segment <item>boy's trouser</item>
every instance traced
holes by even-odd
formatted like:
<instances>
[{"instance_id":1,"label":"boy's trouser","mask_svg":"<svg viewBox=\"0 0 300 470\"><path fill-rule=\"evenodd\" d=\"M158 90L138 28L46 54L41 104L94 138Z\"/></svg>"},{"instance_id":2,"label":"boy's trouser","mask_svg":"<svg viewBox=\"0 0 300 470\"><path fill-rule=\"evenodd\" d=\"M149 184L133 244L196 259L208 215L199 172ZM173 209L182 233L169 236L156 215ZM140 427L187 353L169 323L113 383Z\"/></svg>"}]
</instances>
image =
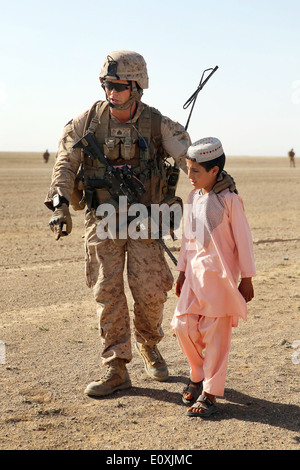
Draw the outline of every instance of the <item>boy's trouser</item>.
<instances>
[{"instance_id":1,"label":"boy's trouser","mask_svg":"<svg viewBox=\"0 0 300 470\"><path fill-rule=\"evenodd\" d=\"M132 357L131 346L130 318L125 294L123 273L125 264L125 256L127 251L127 276L134 303L134 329L136 339L140 344L155 345L163 338L163 332L161 328L164 304L167 299L167 292L172 288L173 276L165 259L162 247L157 240L148 244L140 240L129 240L122 246L109 239L103 241L99 241L96 234L94 221L86 217L86 274L88 286L93 288L94 297L97 303L97 310L99 321L99 327L103 345L102 357L104 364L116 358L120 358L130 361Z\"/></svg>"},{"instance_id":2,"label":"boy's trouser","mask_svg":"<svg viewBox=\"0 0 300 470\"><path fill-rule=\"evenodd\" d=\"M226 375L231 339L232 321L232 317L220 317L214 318L191 314L185 314L173 318L172 323L172 327L176 334L180 348L189 361L190 367L190 378L194 383L203 380L203 391L216 396L223 396L225 387Z\"/></svg>"}]
</instances>

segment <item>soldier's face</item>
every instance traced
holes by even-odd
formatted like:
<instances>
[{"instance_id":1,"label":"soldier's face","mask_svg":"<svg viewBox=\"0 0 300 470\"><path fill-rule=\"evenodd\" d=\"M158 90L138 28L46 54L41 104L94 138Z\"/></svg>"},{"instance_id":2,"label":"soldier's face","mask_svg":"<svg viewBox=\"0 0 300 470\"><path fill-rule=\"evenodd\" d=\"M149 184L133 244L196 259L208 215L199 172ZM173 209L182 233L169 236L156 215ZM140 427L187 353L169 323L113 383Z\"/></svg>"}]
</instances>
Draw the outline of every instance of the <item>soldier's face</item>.
<instances>
[{"instance_id":1,"label":"soldier's face","mask_svg":"<svg viewBox=\"0 0 300 470\"><path fill-rule=\"evenodd\" d=\"M122 85L128 85L128 89L126 89L123 91L118 91L114 88L110 90L106 87L105 86L105 91L107 95L109 102L115 106L119 106L122 105L128 101L130 97L131 93L131 89L127 80L120 80L110 79L108 80L110 83L114 83Z\"/></svg>"}]
</instances>

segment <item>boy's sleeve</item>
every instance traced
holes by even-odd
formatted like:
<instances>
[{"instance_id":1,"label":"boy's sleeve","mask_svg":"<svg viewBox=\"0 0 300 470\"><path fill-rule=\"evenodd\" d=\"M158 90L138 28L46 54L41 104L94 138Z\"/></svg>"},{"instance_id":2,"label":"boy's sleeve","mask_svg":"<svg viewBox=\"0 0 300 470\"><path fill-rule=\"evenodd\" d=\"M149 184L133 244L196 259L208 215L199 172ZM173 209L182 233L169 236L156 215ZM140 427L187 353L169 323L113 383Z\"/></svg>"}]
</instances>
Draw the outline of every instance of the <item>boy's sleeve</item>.
<instances>
[{"instance_id":1,"label":"boy's sleeve","mask_svg":"<svg viewBox=\"0 0 300 470\"><path fill-rule=\"evenodd\" d=\"M185 272L186 268L186 254L187 242L188 242L185 236L186 235L183 235L179 256L177 264L177 270Z\"/></svg>"},{"instance_id":2,"label":"boy's sleeve","mask_svg":"<svg viewBox=\"0 0 300 470\"><path fill-rule=\"evenodd\" d=\"M181 246L178 260L177 265L177 270L185 272L186 268L186 254L189 247L189 241L188 234L190 234L190 227L191 215L190 211L191 211L193 195L191 191L188 197L187 204L184 205L184 229L182 237Z\"/></svg>"},{"instance_id":3,"label":"boy's sleeve","mask_svg":"<svg viewBox=\"0 0 300 470\"><path fill-rule=\"evenodd\" d=\"M237 195L233 194L231 198L231 208L230 215L233 234L238 252L238 256L241 275L242 278L251 277L256 275L253 247L253 243L252 236L248 221L246 217L243 203L241 198Z\"/></svg>"}]
</instances>

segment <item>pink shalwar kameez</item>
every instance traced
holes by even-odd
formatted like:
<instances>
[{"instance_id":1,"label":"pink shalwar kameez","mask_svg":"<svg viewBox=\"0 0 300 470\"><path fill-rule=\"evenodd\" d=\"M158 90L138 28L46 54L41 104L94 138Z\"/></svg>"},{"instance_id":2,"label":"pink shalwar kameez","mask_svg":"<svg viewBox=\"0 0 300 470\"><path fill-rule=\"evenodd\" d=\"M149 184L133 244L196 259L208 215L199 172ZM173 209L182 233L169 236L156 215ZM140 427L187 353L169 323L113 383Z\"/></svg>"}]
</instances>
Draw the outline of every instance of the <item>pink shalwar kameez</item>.
<instances>
[{"instance_id":1,"label":"pink shalwar kameez","mask_svg":"<svg viewBox=\"0 0 300 470\"><path fill-rule=\"evenodd\" d=\"M223 396L225 385L227 365L231 339L231 328L237 326L239 318L247 319L247 304L238 289L239 278L255 277L255 269L252 238L249 226L245 215L243 203L240 197L227 189L218 194L212 191L202 195L201 191L195 190L190 193L188 200L188 213L177 268L185 273L185 279L171 325L176 334L180 347L190 364L190 378L194 383L203 380L203 390L212 395Z\"/></svg>"}]
</instances>

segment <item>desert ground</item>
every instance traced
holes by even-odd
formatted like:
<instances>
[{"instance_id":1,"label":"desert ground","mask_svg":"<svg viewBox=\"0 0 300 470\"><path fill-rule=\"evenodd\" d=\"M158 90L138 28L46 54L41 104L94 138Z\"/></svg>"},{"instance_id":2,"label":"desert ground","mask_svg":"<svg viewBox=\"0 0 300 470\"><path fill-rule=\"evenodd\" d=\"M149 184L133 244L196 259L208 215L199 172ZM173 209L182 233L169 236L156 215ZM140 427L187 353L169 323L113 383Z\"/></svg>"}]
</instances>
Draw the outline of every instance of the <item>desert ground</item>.
<instances>
[{"instance_id":1,"label":"desert ground","mask_svg":"<svg viewBox=\"0 0 300 470\"><path fill-rule=\"evenodd\" d=\"M91 291L86 285L84 271L84 212L73 212L73 232L57 242L48 226L50 212L43 204L50 180L55 155L45 164L40 153L10 153L0 152L1 201L1 244L0 340L5 343L0 358L0 450L163 450L167 451L234 450L300 450L300 364L295 364L295 341L300 340L299 316L300 310L300 162L296 157L296 168L290 168L288 158L228 157L226 169L235 179L252 230L257 271L254 281L255 297L248 305L248 322L241 322L233 331L225 394L218 400L219 412L209 419L190 418L185 415L186 407L181 401L181 394L189 375L188 365L169 326L177 300L174 290L170 291L165 307L163 327L165 335L159 347L169 366L170 378L167 382L154 382L146 376L140 359L133 349L133 359L128 368L134 387L97 400L82 393L89 382L100 377L103 370L100 357L101 347L97 322L96 308ZM177 193L185 200L191 188L186 176L182 173ZM180 241L166 241L174 255L178 256ZM172 261L167 258L176 279L177 273ZM132 299L127 289L129 304L132 312Z\"/></svg>"}]
</instances>

